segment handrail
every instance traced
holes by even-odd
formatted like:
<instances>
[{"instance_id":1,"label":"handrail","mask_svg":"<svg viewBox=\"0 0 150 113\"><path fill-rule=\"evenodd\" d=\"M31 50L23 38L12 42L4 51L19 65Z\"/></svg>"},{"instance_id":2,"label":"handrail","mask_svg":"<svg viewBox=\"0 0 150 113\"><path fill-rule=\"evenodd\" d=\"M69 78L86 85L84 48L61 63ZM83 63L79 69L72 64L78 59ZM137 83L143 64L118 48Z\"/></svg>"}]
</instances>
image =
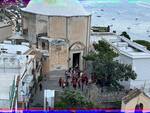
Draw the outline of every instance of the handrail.
<instances>
[{"instance_id":1,"label":"handrail","mask_svg":"<svg viewBox=\"0 0 150 113\"><path fill-rule=\"evenodd\" d=\"M15 78L14 81L13 86L14 84L15 89L13 89L13 95L12 93L13 97L12 95L12 101L10 103L10 109L13 110L14 105L16 101L17 89L19 89L15 86L17 86L17 78Z\"/></svg>"}]
</instances>

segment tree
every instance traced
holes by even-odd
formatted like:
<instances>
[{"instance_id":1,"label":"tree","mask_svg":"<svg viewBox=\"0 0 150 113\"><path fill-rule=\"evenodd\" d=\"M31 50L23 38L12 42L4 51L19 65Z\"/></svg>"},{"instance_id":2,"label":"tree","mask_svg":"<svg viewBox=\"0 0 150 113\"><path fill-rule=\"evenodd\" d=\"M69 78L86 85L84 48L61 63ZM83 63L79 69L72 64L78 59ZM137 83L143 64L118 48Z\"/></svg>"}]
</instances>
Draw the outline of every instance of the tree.
<instances>
[{"instance_id":1,"label":"tree","mask_svg":"<svg viewBox=\"0 0 150 113\"><path fill-rule=\"evenodd\" d=\"M135 42L146 47L149 51L150 49L150 42L143 40L134 40L134 42Z\"/></svg>"},{"instance_id":2,"label":"tree","mask_svg":"<svg viewBox=\"0 0 150 113\"><path fill-rule=\"evenodd\" d=\"M98 41L100 42L96 43L93 44L95 51L90 53L86 56L83 58L86 60L92 60L93 61L97 59L109 60L113 60L113 58L118 56L119 55L115 52L113 50L110 46L110 45L103 41Z\"/></svg>"},{"instance_id":3,"label":"tree","mask_svg":"<svg viewBox=\"0 0 150 113\"><path fill-rule=\"evenodd\" d=\"M97 84L101 86L102 87L106 86L107 87L112 87L116 89L122 88L120 87L122 86L118 83L121 81L128 81L130 79L135 80L137 75L136 74L132 69L133 68L129 65L121 64L116 61L113 59L119 55L110 47L110 45L103 41L99 41L97 44L93 44L94 48L95 48L95 52L93 52L84 57L88 62L88 60L92 61L92 74L93 72L97 81Z\"/></svg>"},{"instance_id":4,"label":"tree","mask_svg":"<svg viewBox=\"0 0 150 113\"><path fill-rule=\"evenodd\" d=\"M123 31L120 36L123 36L130 40L131 38L127 33L126 31Z\"/></svg>"},{"instance_id":5,"label":"tree","mask_svg":"<svg viewBox=\"0 0 150 113\"><path fill-rule=\"evenodd\" d=\"M95 105L93 103L88 101L85 97L86 96L84 96L78 91L72 90L66 89L68 90L65 90L61 97L61 101L58 103L56 103L55 107L60 108L58 107L65 108L91 108Z\"/></svg>"},{"instance_id":6,"label":"tree","mask_svg":"<svg viewBox=\"0 0 150 113\"><path fill-rule=\"evenodd\" d=\"M136 73L133 71L131 66L129 65L121 64L115 61L103 61L103 62L99 60L97 60L93 62L93 67L94 65L93 72L94 73L95 73L97 81L97 85L98 84L102 87L107 86L105 87L110 87L116 89L124 88L120 85L120 83L118 82L123 81L128 81L130 79L135 80L136 78Z\"/></svg>"}]
</instances>

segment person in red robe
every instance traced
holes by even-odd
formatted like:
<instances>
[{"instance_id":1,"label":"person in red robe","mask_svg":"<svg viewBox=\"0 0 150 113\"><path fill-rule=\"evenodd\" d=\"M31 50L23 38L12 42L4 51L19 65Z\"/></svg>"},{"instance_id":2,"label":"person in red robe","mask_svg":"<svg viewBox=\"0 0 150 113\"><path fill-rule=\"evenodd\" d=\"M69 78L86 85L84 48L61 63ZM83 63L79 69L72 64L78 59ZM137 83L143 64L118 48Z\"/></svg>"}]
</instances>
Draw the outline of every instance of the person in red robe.
<instances>
[{"instance_id":1,"label":"person in red robe","mask_svg":"<svg viewBox=\"0 0 150 113\"><path fill-rule=\"evenodd\" d=\"M77 81L75 77L73 80L72 78L72 85L75 90L76 90L77 85Z\"/></svg>"}]
</instances>

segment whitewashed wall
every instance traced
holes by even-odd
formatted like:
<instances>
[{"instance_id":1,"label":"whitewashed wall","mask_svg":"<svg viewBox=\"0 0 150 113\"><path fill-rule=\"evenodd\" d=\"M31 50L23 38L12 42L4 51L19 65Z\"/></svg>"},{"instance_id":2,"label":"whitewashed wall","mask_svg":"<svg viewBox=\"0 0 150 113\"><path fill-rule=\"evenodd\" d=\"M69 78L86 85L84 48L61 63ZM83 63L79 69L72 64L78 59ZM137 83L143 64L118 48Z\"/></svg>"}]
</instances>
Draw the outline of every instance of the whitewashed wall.
<instances>
[{"instance_id":1,"label":"whitewashed wall","mask_svg":"<svg viewBox=\"0 0 150 113\"><path fill-rule=\"evenodd\" d=\"M136 81L131 81L131 86L136 86L134 87L143 88L141 89L146 88L144 89L146 92L150 92L150 58L144 59L145 58L141 59L134 59L133 61L133 65L134 69L138 76L137 77Z\"/></svg>"},{"instance_id":2,"label":"whitewashed wall","mask_svg":"<svg viewBox=\"0 0 150 113\"><path fill-rule=\"evenodd\" d=\"M119 58L119 62L121 63L128 64L132 65L132 69L136 72L137 76L136 80L131 80L130 83L130 88L140 88L144 87L144 83L145 84L145 88L148 88L146 89L150 88L150 58L133 59L129 57L124 55L120 55ZM126 87L126 89L129 85L129 83L125 82L123 82L123 85L127 86Z\"/></svg>"}]
</instances>

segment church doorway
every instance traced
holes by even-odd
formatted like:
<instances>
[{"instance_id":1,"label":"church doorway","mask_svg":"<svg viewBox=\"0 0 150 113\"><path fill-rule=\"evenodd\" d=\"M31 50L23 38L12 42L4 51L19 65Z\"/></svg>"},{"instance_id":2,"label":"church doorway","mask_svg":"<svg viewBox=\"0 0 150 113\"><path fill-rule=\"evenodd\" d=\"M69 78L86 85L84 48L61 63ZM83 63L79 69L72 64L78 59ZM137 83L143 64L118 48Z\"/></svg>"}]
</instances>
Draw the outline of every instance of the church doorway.
<instances>
[{"instance_id":1,"label":"church doorway","mask_svg":"<svg viewBox=\"0 0 150 113\"><path fill-rule=\"evenodd\" d=\"M80 53L73 53L73 67L77 67L76 66L80 67Z\"/></svg>"}]
</instances>

